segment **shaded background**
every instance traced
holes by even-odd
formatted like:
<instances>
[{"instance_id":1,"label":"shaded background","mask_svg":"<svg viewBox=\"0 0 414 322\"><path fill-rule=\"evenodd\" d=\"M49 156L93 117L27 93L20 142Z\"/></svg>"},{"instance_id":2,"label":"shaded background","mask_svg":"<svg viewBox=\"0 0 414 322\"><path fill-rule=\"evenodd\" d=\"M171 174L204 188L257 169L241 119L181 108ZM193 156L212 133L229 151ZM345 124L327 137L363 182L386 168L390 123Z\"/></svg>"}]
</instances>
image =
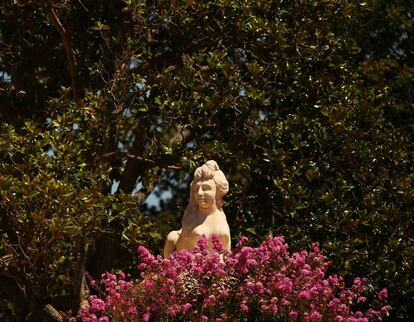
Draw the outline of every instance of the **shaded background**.
<instances>
[{"instance_id":1,"label":"shaded background","mask_svg":"<svg viewBox=\"0 0 414 322\"><path fill-rule=\"evenodd\" d=\"M187 202L188 186L195 168L210 158L217 161L230 182L230 191L225 200L225 209L234 239L247 234L253 244L261 241L266 234L284 235L293 249L303 248L312 241L320 241L324 252L333 262L332 270L348 277L369 277L368 291L388 286L393 320L411 320L413 304L413 110L413 7L411 1L203 1L80 1L5 1L0 6L0 159L0 234L0 292L3 296L0 317L5 320L38 320L45 317L44 306L50 304L58 310L75 312L85 294L83 278L85 270L95 277L110 269L135 270L137 244L143 243L159 253L166 233L178 226Z\"/></svg>"}]
</instances>

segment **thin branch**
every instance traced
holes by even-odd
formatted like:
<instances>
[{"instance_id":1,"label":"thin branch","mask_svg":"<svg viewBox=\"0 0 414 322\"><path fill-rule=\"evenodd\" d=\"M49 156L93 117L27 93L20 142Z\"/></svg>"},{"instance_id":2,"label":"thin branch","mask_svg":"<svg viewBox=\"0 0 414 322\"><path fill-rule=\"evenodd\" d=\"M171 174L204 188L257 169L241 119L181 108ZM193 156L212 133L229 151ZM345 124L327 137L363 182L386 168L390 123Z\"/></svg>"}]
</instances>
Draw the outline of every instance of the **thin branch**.
<instances>
[{"instance_id":1,"label":"thin branch","mask_svg":"<svg viewBox=\"0 0 414 322\"><path fill-rule=\"evenodd\" d=\"M86 282L85 277L85 267L88 253L93 241L89 238L86 238L85 243L81 249L80 257L78 261L76 269L74 273L73 284L73 299L72 308L74 312L77 312L80 306L82 306L89 296L89 289Z\"/></svg>"},{"instance_id":2,"label":"thin branch","mask_svg":"<svg viewBox=\"0 0 414 322\"><path fill-rule=\"evenodd\" d=\"M69 70L71 81L74 100L77 101L79 98L79 91L76 78L76 60L74 52L72 47L70 43L70 39L69 35L67 31L62 24L53 7L50 4L49 9L49 15L53 24L54 24L62 38L63 43L65 50L69 66Z\"/></svg>"},{"instance_id":3,"label":"thin branch","mask_svg":"<svg viewBox=\"0 0 414 322\"><path fill-rule=\"evenodd\" d=\"M146 200L150 193L154 190L155 186L155 185L158 181L159 178L155 176L152 176L148 181L145 187L144 187L133 196L137 199L137 204L140 205Z\"/></svg>"},{"instance_id":4,"label":"thin branch","mask_svg":"<svg viewBox=\"0 0 414 322\"><path fill-rule=\"evenodd\" d=\"M88 8L85 6L81 0L78 0L78 1L85 10L87 12L89 12Z\"/></svg>"},{"instance_id":5,"label":"thin branch","mask_svg":"<svg viewBox=\"0 0 414 322\"><path fill-rule=\"evenodd\" d=\"M0 257L0 268L4 266L9 265L7 264L13 260L13 255L11 254L7 254Z\"/></svg>"},{"instance_id":6,"label":"thin branch","mask_svg":"<svg viewBox=\"0 0 414 322\"><path fill-rule=\"evenodd\" d=\"M53 321L59 321L59 322L63 321L63 319L61 315L59 313L52 305L48 304L44 307L44 311L48 318Z\"/></svg>"},{"instance_id":7,"label":"thin branch","mask_svg":"<svg viewBox=\"0 0 414 322\"><path fill-rule=\"evenodd\" d=\"M136 160L144 162L149 164L150 165L156 165L162 167L164 167L159 163L155 160L146 158L136 155L126 152L118 151L114 151L116 152L110 152L105 154L103 157L109 157L115 155L122 155L127 157L127 158ZM182 167L174 165L165 165L164 168L172 170L182 170Z\"/></svg>"}]
</instances>

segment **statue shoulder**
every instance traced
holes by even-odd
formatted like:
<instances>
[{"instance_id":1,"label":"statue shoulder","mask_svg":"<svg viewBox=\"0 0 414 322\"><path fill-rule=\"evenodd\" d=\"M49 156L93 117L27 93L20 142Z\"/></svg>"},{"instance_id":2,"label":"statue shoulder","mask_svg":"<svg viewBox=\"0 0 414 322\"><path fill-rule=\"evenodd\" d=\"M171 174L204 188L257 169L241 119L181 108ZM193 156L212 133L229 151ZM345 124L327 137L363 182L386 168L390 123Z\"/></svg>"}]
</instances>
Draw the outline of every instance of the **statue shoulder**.
<instances>
[{"instance_id":1,"label":"statue shoulder","mask_svg":"<svg viewBox=\"0 0 414 322\"><path fill-rule=\"evenodd\" d=\"M212 233L216 234L220 236L229 235L230 231L229 226L227 222L226 217L222 211L211 218L209 224Z\"/></svg>"}]
</instances>

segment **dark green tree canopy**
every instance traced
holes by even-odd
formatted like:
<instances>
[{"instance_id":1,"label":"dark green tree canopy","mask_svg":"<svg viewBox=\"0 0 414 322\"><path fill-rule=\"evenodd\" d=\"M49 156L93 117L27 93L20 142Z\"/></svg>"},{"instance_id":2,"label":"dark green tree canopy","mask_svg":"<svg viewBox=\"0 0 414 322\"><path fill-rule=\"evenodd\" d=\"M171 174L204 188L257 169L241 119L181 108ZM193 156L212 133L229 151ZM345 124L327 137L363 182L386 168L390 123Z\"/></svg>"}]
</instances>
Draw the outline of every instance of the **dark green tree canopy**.
<instances>
[{"instance_id":1,"label":"dark green tree canopy","mask_svg":"<svg viewBox=\"0 0 414 322\"><path fill-rule=\"evenodd\" d=\"M97 276L105 270L120 268L132 270L137 243L143 243L156 249L161 246L164 234L177 226L186 203L189 176L198 165L209 159L216 159L230 181L230 192L226 199L225 210L235 239L244 234L257 241L267 233L284 235L293 247L301 247L310 241L320 241L324 251L334 262L334 269L350 276L370 277L372 288L389 287L392 295L393 319L413 317L409 309L414 295L413 256L413 99L414 62L413 35L414 11L411 1L356 0L296 1L189 1L50 1L33 1L7 1L0 5L0 198L0 292L5 298L1 318L14 313L19 319L40 320L45 305L50 304L63 311L76 310L85 294L84 271ZM166 190L173 196L152 209L146 202L151 194L161 195Z\"/></svg>"}]
</instances>

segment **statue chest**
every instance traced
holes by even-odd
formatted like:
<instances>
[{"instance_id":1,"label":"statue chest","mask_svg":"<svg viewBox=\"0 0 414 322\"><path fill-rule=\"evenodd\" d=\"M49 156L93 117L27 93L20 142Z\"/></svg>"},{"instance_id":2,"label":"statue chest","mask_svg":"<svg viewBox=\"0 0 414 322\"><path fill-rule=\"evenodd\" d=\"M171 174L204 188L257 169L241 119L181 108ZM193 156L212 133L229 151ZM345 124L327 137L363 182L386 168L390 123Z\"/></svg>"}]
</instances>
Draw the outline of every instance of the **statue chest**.
<instances>
[{"instance_id":1,"label":"statue chest","mask_svg":"<svg viewBox=\"0 0 414 322\"><path fill-rule=\"evenodd\" d=\"M204 235L208 238L210 235L214 233L212 230L208 225L203 224L195 227L194 226L184 227L183 226L182 231L177 241L177 242L176 246L177 250L192 249L196 246L199 239Z\"/></svg>"},{"instance_id":2,"label":"statue chest","mask_svg":"<svg viewBox=\"0 0 414 322\"><path fill-rule=\"evenodd\" d=\"M187 238L197 238L197 240L203 235L207 236L205 237L209 237L209 236L212 232L209 226L205 225L197 225L199 226L191 227L183 227L182 232L180 237Z\"/></svg>"}]
</instances>

